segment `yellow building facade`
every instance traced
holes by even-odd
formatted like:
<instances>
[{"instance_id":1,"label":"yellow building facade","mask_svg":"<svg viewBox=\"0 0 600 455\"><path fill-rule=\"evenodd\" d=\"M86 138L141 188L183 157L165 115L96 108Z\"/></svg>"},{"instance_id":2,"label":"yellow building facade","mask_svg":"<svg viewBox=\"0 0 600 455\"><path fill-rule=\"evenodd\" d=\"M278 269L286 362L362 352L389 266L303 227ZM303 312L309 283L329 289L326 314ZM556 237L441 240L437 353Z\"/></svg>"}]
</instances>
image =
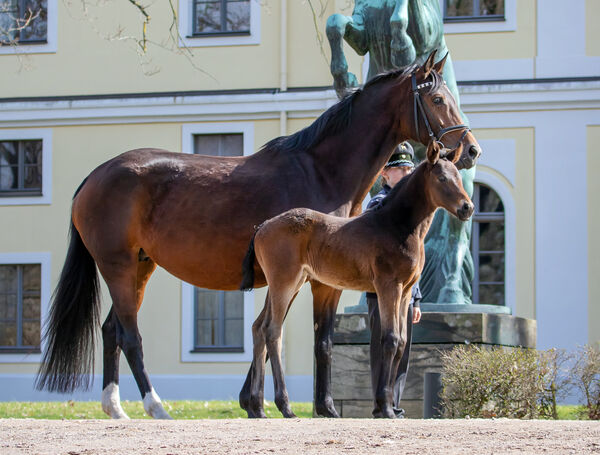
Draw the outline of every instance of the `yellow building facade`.
<instances>
[{"instance_id":1,"label":"yellow building facade","mask_svg":"<svg viewBox=\"0 0 600 455\"><path fill-rule=\"evenodd\" d=\"M28 327L43 324L66 252L71 199L76 188L96 166L124 151L147 146L194 154L196 137L206 135L241 135L240 154L250 155L272 138L293 133L308 125L337 100L332 88L325 23L331 13L351 14L352 5L345 1L319 2L325 9L313 11L306 1L250 0L246 33L194 35L193 16L198 2L183 0L174 3L178 19L174 24L168 1L151 5L147 53L139 53L142 18L127 2L113 2L101 7L89 5L86 11L58 0L47 0L47 27L44 41L0 47L0 144L15 148L37 144L38 190L4 191L0 173L0 280L20 285L13 313L8 283L0 290L0 350L0 400L63 399L58 395L32 391L32 383L41 356L27 345ZM600 193L596 176L600 167L594 145L600 140L600 34L593 19L600 16L600 8L596 1L506 0L501 21L448 22L444 28L459 84L462 106L483 149L475 181L493 191L501 201L504 225L503 302L515 315L538 319L538 347L570 347L600 341L600 241ZM242 322L241 347L234 352L196 348L197 295L194 288L159 268L150 279L139 318L147 368L156 389L163 398L219 399L236 398L251 360L251 323L261 309L267 289L244 294L238 317ZM292 307L284 329L284 366L292 401L312 400L313 368L313 338L310 288L304 287ZM124 359L121 366L122 398L136 399L139 395ZM96 381L93 390L74 397L98 399L101 383L101 343L97 343ZM366 60L347 47L350 70L362 80ZM339 311L358 302L359 292L344 291ZM110 309L110 298L103 284L103 315ZM0 171L9 167L0 154ZM17 323L16 336L6 334Z\"/></svg>"}]
</instances>

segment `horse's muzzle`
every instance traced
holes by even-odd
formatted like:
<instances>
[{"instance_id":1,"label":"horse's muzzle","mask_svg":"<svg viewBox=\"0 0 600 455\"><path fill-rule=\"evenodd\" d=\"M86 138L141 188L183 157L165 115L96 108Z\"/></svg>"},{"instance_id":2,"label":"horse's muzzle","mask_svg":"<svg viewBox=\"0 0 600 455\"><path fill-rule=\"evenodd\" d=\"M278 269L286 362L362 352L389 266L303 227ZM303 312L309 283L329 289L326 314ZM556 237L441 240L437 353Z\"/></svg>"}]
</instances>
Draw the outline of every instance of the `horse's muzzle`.
<instances>
[{"instance_id":1,"label":"horse's muzzle","mask_svg":"<svg viewBox=\"0 0 600 455\"><path fill-rule=\"evenodd\" d=\"M469 219L473 213L474 209L474 207L473 203L468 201L464 201L460 208L457 211L458 218L462 221L465 221Z\"/></svg>"},{"instance_id":2,"label":"horse's muzzle","mask_svg":"<svg viewBox=\"0 0 600 455\"><path fill-rule=\"evenodd\" d=\"M456 164L456 166L459 170L462 169L469 169L475 166L477 160L481 154L481 150L478 145L470 144L472 145L467 145L468 149L466 155L463 155Z\"/></svg>"}]
</instances>

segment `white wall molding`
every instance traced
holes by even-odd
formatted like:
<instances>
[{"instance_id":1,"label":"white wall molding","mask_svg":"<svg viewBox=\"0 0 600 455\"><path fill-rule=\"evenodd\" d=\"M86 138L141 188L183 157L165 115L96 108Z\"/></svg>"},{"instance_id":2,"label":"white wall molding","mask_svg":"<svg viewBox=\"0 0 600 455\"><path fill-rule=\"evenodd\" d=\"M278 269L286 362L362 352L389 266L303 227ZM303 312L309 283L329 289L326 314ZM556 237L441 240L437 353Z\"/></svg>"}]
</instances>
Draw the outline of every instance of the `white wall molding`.
<instances>
[{"instance_id":1,"label":"white wall molding","mask_svg":"<svg viewBox=\"0 0 600 455\"><path fill-rule=\"evenodd\" d=\"M38 129L0 129L0 141L17 140L42 140L42 196L4 196L0 197L0 206L19 205L46 205L51 204L52 200L52 130L49 128L42 128Z\"/></svg>"},{"instance_id":2,"label":"white wall molding","mask_svg":"<svg viewBox=\"0 0 600 455\"><path fill-rule=\"evenodd\" d=\"M500 80L533 79L535 75L534 66L535 61L531 58L522 58L519 59L469 60L453 60L453 65L457 80L462 81L479 81Z\"/></svg>"},{"instance_id":3,"label":"white wall molding","mask_svg":"<svg viewBox=\"0 0 600 455\"><path fill-rule=\"evenodd\" d=\"M45 326L48 314L51 295L51 253L47 252L16 252L12 253L0 253L0 265L13 264L41 264L40 312L41 327ZM39 363L41 359L41 354L9 353L0 353L0 363ZM42 352L44 348L44 340L42 340Z\"/></svg>"},{"instance_id":4,"label":"white wall molding","mask_svg":"<svg viewBox=\"0 0 600 455\"><path fill-rule=\"evenodd\" d=\"M154 388L163 400L237 400L238 396L246 377L245 375L151 375L150 378ZM31 374L0 374L0 401L64 401L68 400L87 401L99 401L101 396L102 375L95 375L93 384L89 391L78 391L72 394L59 394L35 390L33 386L35 375ZM291 401L308 402L313 402L313 375L288 375L285 379ZM140 394L133 376L121 374L119 380L121 400L140 401ZM273 401L273 384L271 375L265 375L265 399Z\"/></svg>"}]
</instances>

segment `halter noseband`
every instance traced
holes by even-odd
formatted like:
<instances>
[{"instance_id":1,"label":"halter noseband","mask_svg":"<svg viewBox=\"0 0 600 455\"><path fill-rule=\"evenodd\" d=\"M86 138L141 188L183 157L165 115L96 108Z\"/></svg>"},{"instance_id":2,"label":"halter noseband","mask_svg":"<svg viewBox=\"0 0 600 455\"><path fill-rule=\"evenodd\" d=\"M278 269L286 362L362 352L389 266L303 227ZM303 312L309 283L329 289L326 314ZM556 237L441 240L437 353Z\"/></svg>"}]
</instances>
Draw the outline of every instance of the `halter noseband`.
<instances>
[{"instance_id":1,"label":"halter noseband","mask_svg":"<svg viewBox=\"0 0 600 455\"><path fill-rule=\"evenodd\" d=\"M416 133L416 137L420 138L419 125L419 120L418 112L420 113L428 132L431 141L434 141L441 145L441 147L447 149L449 153L457 149L470 129L467 125L462 124L440 129L436 136L432 129L427 114L426 106L423 104L419 90L422 88L433 85L432 81L422 83L417 86L416 79L416 75L414 72L411 76L411 81L414 98L414 117ZM452 149L448 149L441 140L444 135L455 130L463 130L463 132L456 144Z\"/></svg>"}]
</instances>

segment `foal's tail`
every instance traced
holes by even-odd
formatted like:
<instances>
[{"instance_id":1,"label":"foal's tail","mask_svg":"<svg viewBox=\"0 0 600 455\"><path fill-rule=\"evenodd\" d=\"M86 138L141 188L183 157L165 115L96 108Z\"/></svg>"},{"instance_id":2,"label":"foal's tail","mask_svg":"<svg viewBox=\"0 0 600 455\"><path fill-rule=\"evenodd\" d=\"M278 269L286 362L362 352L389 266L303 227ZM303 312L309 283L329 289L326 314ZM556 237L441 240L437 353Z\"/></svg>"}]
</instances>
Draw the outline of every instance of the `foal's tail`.
<instances>
[{"instance_id":1,"label":"foal's tail","mask_svg":"<svg viewBox=\"0 0 600 455\"><path fill-rule=\"evenodd\" d=\"M100 323L99 284L95 261L85 246L79 233L71 220L70 241L66 259L58 284L54 292L49 317L45 325L44 336L46 347L35 385L38 390L46 389L54 392L68 393L80 387L87 389L90 384L89 372L93 371L94 359L94 345L95 329Z\"/></svg>"},{"instance_id":2,"label":"foal's tail","mask_svg":"<svg viewBox=\"0 0 600 455\"><path fill-rule=\"evenodd\" d=\"M245 291L251 291L254 286L255 277L254 270L254 265L256 257L254 245L256 234L260 228L260 225L255 231L252 237L246 254L243 260L242 265L242 281L240 286L240 290Z\"/></svg>"}]
</instances>

